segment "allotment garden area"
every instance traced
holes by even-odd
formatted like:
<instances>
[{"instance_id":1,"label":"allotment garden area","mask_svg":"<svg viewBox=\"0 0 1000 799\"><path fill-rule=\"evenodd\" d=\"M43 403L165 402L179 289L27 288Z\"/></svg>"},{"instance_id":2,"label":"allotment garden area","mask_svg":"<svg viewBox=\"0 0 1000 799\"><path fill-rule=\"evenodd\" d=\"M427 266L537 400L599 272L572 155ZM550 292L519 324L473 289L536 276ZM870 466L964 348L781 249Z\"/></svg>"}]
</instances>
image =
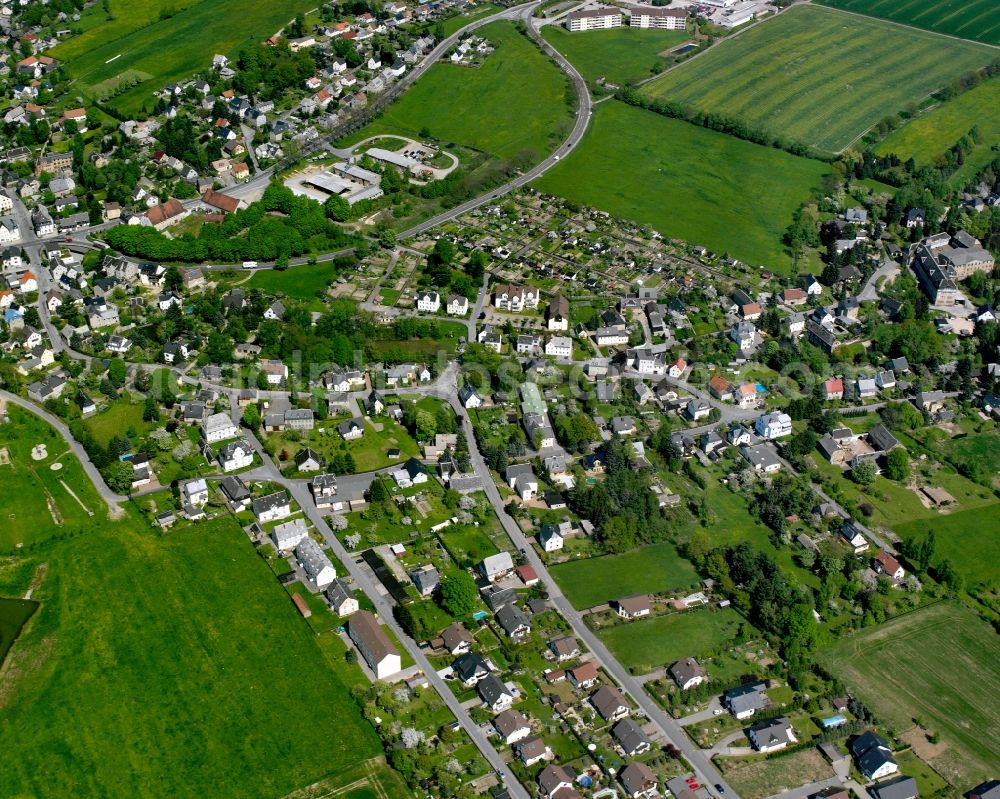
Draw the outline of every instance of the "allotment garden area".
<instances>
[{"instance_id":1,"label":"allotment garden area","mask_svg":"<svg viewBox=\"0 0 1000 799\"><path fill-rule=\"evenodd\" d=\"M820 186L827 164L758 145L611 100L598 104L583 140L568 156L533 183L536 188L653 227L664 236L675 237L778 271L789 271L793 261L783 244L783 236L797 209ZM799 261L799 270L822 267L817 263ZM627 161L608 156L613 152L627 157Z\"/></svg>"},{"instance_id":2,"label":"allotment garden area","mask_svg":"<svg viewBox=\"0 0 1000 799\"><path fill-rule=\"evenodd\" d=\"M871 709L943 777L956 786L965 787L995 776L996 754L1000 749L1000 705L991 699L1000 693L1000 643L995 632L969 608L943 601L851 635L821 652L818 660L833 675L841 679Z\"/></svg>"},{"instance_id":3,"label":"allotment garden area","mask_svg":"<svg viewBox=\"0 0 1000 799\"><path fill-rule=\"evenodd\" d=\"M886 114L917 102L967 72L981 68L997 57L996 49L815 6L798 6L713 47L703 56L679 66L643 87L642 93L649 98L694 107L703 112L730 116L777 136L827 152L838 152L849 146Z\"/></svg>"},{"instance_id":4,"label":"allotment garden area","mask_svg":"<svg viewBox=\"0 0 1000 799\"><path fill-rule=\"evenodd\" d=\"M169 82L188 78L191 74L209 68L214 53L234 56L244 46L270 37L299 13L316 7L307 0L271 0L259 3L248 3L243 0L203 0L189 4L178 3L167 9L163 3L150 0L128 3L112 0L104 4L96 4L86 13L102 18L89 30L47 53L65 63L65 70L73 81L72 91L92 99L107 98L112 106L129 116L138 112L154 92ZM110 26L101 21L114 17Z\"/></svg>"},{"instance_id":5,"label":"allotment garden area","mask_svg":"<svg viewBox=\"0 0 1000 799\"><path fill-rule=\"evenodd\" d=\"M820 0L826 5L962 38L1000 45L1000 6L993 0Z\"/></svg>"}]
</instances>

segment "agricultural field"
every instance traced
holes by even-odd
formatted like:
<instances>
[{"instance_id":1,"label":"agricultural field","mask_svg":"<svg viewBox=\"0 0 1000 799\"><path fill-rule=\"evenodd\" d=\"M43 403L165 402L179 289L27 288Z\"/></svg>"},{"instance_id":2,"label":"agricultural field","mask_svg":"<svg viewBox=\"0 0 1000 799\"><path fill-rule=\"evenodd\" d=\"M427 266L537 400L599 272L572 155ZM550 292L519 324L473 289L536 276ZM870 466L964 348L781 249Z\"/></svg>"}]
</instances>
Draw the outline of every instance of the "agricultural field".
<instances>
[{"instance_id":1,"label":"agricultural field","mask_svg":"<svg viewBox=\"0 0 1000 799\"><path fill-rule=\"evenodd\" d=\"M0 492L7 497L18 496L16 505L9 505L0 515L0 551L12 551L18 547L39 543L61 532L97 530L106 518L107 506L97 494L76 457L71 454L65 440L45 422L27 411L12 405L8 407L10 422L0 426ZM43 445L46 453L37 461L32 456L32 450L38 445Z\"/></svg>"},{"instance_id":2,"label":"agricultural field","mask_svg":"<svg viewBox=\"0 0 1000 799\"><path fill-rule=\"evenodd\" d=\"M588 83L604 78L608 82L621 86L635 83L661 71L666 62L661 55L689 39L687 31L642 30L625 27L617 29L571 33L561 26L549 25L542 28L542 36L558 50L573 64Z\"/></svg>"},{"instance_id":3,"label":"agricultural field","mask_svg":"<svg viewBox=\"0 0 1000 799\"><path fill-rule=\"evenodd\" d=\"M993 0L820 0L824 5L958 37L1000 46L1000 6Z\"/></svg>"},{"instance_id":4,"label":"agricultural field","mask_svg":"<svg viewBox=\"0 0 1000 799\"><path fill-rule=\"evenodd\" d=\"M661 666L686 657L702 657L735 638L738 629L744 621L734 610L728 609L698 609L620 624L601 630L599 636L625 668L643 671Z\"/></svg>"},{"instance_id":5,"label":"agricultural field","mask_svg":"<svg viewBox=\"0 0 1000 799\"><path fill-rule=\"evenodd\" d=\"M449 150L452 142L501 159L510 159L523 153L536 161L553 149L572 127L572 111L567 99L570 95L567 81L558 68L509 22L503 21L484 26L475 34L488 39L496 48L478 68L445 63L433 65L420 80L374 122L341 142L342 147L379 134L395 134L417 139L434 138Z\"/></svg>"},{"instance_id":6,"label":"agricultural field","mask_svg":"<svg viewBox=\"0 0 1000 799\"><path fill-rule=\"evenodd\" d=\"M653 227L664 236L680 238L779 272L789 272L793 263L781 240L797 209L819 185L827 164L753 144L612 100L598 104L583 140L569 155L532 184L537 188ZM823 266L816 260L798 263L800 271L819 271ZM629 153L628 168L608 154Z\"/></svg>"},{"instance_id":7,"label":"agricultural field","mask_svg":"<svg viewBox=\"0 0 1000 799\"><path fill-rule=\"evenodd\" d=\"M126 520L50 546L43 555L48 570L32 596L42 604L8 656L0 704L0 728L5 732L0 761L7 796L280 797L382 754L378 737L355 707L346 687L328 666L314 636L237 526L225 518L161 535L146 530L145 523L131 512Z\"/></svg>"},{"instance_id":8,"label":"agricultural field","mask_svg":"<svg viewBox=\"0 0 1000 799\"><path fill-rule=\"evenodd\" d=\"M839 678L898 735L914 728L914 719L920 719L923 730L939 734L942 742L924 755L932 767L953 786L962 790L992 776L1000 746L1000 706L986 698L1000 694L1000 641L995 632L970 609L945 601L849 636L820 652L819 660L829 672Z\"/></svg>"},{"instance_id":9,"label":"agricultural field","mask_svg":"<svg viewBox=\"0 0 1000 799\"><path fill-rule=\"evenodd\" d=\"M975 174L995 157L994 146L1000 142L1000 78L994 78L944 103L935 106L925 113L913 119L889 135L877 145L876 152L881 155L894 153L904 160L912 157L919 166L931 164L975 126L981 135L981 143L975 146L955 175L955 180L963 180Z\"/></svg>"},{"instance_id":10,"label":"agricultural field","mask_svg":"<svg viewBox=\"0 0 1000 799\"><path fill-rule=\"evenodd\" d=\"M122 81L141 81L112 99L111 104L126 114L138 112L145 103L151 105L152 94L171 81L180 80L209 67L214 53L235 56L244 46L269 38L297 14L316 6L306 0L274 0L264 3L247 3L242 0L202 0L185 4L142 0L134 11L132 5L111 0L112 14L122 20L109 26L97 25L78 39L47 52L65 63L65 70L74 81L69 91L88 98L109 96ZM159 19L161 9L177 9L168 19Z\"/></svg>"},{"instance_id":11,"label":"agricultural field","mask_svg":"<svg viewBox=\"0 0 1000 799\"><path fill-rule=\"evenodd\" d=\"M968 71L982 67L995 58L997 51L985 45L946 39L937 34L901 27L816 6L798 6L715 46L703 56L677 67L643 87L642 92L651 97L690 104L701 110L733 116L778 135L824 151L838 152L851 145L881 118L923 98Z\"/></svg>"},{"instance_id":12,"label":"agricultural field","mask_svg":"<svg viewBox=\"0 0 1000 799\"><path fill-rule=\"evenodd\" d=\"M562 590L575 607L582 609L605 603L614 599L641 593L659 593L696 585L699 579L690 563L679 554L672 544L662 542L621 554L575 560L553 566L550 571Z\"/></svg>"}]
</instances>

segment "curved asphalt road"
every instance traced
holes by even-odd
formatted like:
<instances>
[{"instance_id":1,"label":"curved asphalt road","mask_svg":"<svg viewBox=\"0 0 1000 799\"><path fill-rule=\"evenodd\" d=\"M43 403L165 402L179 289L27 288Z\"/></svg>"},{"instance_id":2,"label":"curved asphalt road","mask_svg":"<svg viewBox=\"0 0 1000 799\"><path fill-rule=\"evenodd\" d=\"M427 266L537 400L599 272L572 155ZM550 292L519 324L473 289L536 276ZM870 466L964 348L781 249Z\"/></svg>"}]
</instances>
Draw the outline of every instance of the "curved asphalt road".
<instances>
[{"instance_id":1,"label":"curved asphalt road","mask_svg":"<svg viewBox=\"0 0 1000 799\"><path fill-rule=\"evenodd\" d=\"M539 35L537 28L537 20L533 20L532 13L537 3L517 7L521 20L526 26L528 34L545 54L551 57L570 79L578 102L574 126L568 137L556 151L534 167L505 184L400 233L398 239L412 238L430 229L492 201L534 180L556 164L579 144L589 124L592 106L589 90L584 79L572 64ZM486 18L491 21L501 16Z\"/></svg>"}]
</instances>

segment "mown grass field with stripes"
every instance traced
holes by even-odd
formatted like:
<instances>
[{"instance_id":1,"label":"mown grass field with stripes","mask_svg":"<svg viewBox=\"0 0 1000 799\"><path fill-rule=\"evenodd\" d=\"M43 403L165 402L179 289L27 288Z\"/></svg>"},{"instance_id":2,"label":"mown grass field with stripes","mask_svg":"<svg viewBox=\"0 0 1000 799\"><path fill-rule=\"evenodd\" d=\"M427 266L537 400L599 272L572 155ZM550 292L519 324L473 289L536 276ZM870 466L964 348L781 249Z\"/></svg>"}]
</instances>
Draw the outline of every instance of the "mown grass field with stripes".
<instances>
[{"instance_id":1,"label":"mown grass field with stripes","mask_svg":"<svg viewBox=\"0 0 1000 799\"><path fill-rule=\"evenodd\" d=\"M683 102L702 110L738 117L750 124L825 151L838 152L851 145L880 118L916 102L961 75L988 64L999 52L993 48L815 6L798 6L724 42L644 86L643 93L658 99Z\"/></svg>"},{"instance_id":2,"label":"mown grass field with stripes","mask_svg":"<svg viewBox=\"0 0 1000 799\"><path fill-rule=\"evenodd\" d=\"M821 0L823 4L842 9L963 38L1000 45L1000 4L993 0Z\"/></svg>"}]
</instances>

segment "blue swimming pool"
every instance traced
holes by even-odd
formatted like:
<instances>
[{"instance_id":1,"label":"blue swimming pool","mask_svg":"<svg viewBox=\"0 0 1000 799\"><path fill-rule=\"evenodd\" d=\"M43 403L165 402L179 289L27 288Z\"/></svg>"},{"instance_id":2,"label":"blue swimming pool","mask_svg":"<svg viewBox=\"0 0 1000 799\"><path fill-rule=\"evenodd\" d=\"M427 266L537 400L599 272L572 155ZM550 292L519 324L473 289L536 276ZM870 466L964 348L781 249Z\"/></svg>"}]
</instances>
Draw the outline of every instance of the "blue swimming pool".
<instances>
[{"instance_id":1,"label":"blue swimming pool","mask_svg":"<svg viewBox=\"0 0 1000 799\"><path fill-rule=\"evenodd\" d=\"M764 384L757 382L755 386L757 393L764 393L768 390Z\"/></svg>"}]
</instances>

